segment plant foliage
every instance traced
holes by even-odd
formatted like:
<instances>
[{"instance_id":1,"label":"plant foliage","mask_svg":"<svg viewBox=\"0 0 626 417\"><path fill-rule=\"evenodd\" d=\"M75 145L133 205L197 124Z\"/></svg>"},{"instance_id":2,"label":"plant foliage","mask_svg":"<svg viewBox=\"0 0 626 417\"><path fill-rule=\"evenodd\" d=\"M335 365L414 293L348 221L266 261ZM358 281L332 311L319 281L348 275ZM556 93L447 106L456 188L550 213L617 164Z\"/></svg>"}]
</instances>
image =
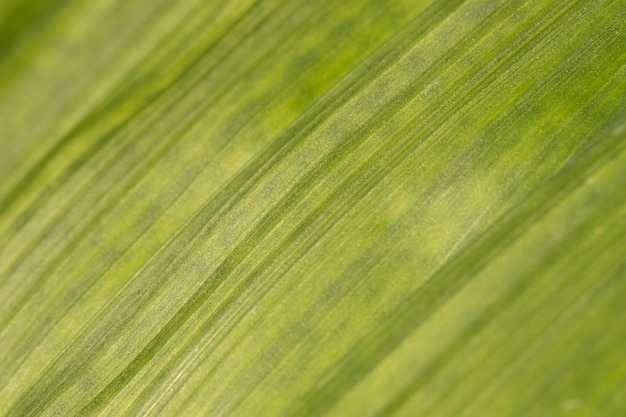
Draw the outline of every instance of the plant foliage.
<instances>
[{"instance_id":1,"label":"plant foliage","mask_svg":"<svg viewBox=\"0 0 626 417\"><path fill-rule=\"evenodd\" d=\"M0 416L426 416L431 417L626 416L626 3L622 0L345 0L102 0L3 0L0 9Z\"/></svg>"}]
</instances>

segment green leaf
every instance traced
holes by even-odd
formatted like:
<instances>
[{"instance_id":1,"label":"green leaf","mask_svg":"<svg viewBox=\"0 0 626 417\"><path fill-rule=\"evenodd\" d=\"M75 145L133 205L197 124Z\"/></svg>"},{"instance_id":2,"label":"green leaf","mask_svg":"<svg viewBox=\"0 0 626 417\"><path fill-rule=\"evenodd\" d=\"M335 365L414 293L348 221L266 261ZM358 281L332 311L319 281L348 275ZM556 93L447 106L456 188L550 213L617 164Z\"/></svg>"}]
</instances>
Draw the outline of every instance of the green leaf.
<instances>
[{"instance_id":1,"label":"green leaf","mask_svg":"<svg viewBox=\"0 0 626 417\"><path fill-rule=\"evenodd\" d=\"M476 416L622 416L626 411L626 126L626 3L622 0L569 1L539 0L366 0L98 1L4 0L0 10L0 416Z\"/></svg>"}]
</instances>

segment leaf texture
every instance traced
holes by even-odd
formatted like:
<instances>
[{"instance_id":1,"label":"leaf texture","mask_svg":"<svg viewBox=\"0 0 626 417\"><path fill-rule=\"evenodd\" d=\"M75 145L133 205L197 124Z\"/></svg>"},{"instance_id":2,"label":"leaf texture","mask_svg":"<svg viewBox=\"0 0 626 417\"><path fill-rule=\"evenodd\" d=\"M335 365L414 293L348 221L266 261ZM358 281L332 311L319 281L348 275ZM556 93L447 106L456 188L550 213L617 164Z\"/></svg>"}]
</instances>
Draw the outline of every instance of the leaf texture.
<instances>
[{"instance_id":1,"label":"leaf texture","mask_svg":"<svg viewBox=\"0 0 626 417\"><path fill-rule=\"evenodd\" d=\"M0 415L13 416L622 416L626 410L626 303L626 5L625 1L475 0L366 0L100 1L5 0L0 11Z\"/></svg>"}]
</instances>

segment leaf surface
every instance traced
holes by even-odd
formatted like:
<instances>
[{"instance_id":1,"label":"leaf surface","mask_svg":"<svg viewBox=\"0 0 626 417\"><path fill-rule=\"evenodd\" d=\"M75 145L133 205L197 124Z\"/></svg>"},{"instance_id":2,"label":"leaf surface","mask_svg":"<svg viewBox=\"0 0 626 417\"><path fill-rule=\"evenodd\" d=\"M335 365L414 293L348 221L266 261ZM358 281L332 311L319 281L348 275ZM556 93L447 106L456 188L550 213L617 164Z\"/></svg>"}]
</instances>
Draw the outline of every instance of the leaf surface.
<instances>
[{"instance_id":1,"label":"leaf surface","mask_svg":"<svg viewBox=\"0 0 626 417\"><path fill-rule=\"evenodd\" d=\"M624 1L421 0L283 1L38 1L8 0L0 5L0 396L0 415L13 416L182 416L621 416L626 409L626 310L626 5Z\"/></svg>"}]
</instances>

